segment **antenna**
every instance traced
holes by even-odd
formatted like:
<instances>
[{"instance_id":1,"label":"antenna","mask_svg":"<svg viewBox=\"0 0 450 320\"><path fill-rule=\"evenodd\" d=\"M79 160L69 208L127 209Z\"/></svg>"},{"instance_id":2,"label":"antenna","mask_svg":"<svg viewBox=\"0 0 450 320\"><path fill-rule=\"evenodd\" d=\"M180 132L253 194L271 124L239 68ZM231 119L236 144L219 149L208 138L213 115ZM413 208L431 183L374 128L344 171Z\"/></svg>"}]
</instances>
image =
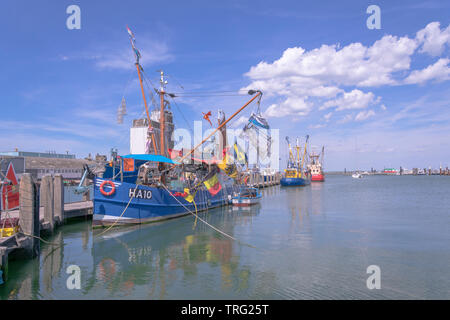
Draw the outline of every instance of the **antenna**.
<instances>
[{"instance_id":1,"label":"antenna","mask_svg":"<svg viewBox=\"0 0 450 320\"><path fill-rule=\"evenodd\" d=\"M168 83L168 81L164 79L164 72L162 69L155 71L160 73L160 90L161 92L165 92L165 88Z\"/></svg>"},{"instance_id":2,"label":"antenna","mask_svg":"<svg viewBox=\"0 0 450 320\"><path fill-rule=\"evenodd\" d=\"M165 147L165 100L164 102L165 86L166 86L168 82L164 78L164 74L163 70L159 70L160 74L160 93L159 91L160 98L160 154L164 156L166 152Z\"/></svg>"}]
</instances>

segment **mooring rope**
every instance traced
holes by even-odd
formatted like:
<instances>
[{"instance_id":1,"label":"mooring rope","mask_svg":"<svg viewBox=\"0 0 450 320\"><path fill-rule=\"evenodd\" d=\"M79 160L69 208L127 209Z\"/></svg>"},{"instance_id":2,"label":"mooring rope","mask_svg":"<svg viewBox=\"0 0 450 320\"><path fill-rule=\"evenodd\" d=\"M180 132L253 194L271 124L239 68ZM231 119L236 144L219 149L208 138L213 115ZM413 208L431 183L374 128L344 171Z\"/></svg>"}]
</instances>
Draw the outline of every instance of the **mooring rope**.
<instances>
[{"instance_id":1,"label":"mooring rope","mask_svg":"<svg viewBox=\"0 0 450 320\"><path fill-rule=\"evenodd\" d=\"M134 197L130 197L130 199L127 204L120 216L116 219L112 225L111 225L106 229L100 233L95 236L99 236L105 233L110 230L110 229L116 225L116 224L126 211L128 208L131 202ZM134 190L133 195L135 194L137 189L139 185L136 185L135 189Z\"/></svg>"},{"instance_id":2,"label":"mooring rope","mask_svg":"<svg viewBox=\"0 0 450 320\"><path fill-rule=\"evenodd\" d=\"M194 200L193 199L193 203L196 211L195 214L196 218L193 226L193 231L196 227L198 218L198 211L197 206Z\"/></svg>"},{"instance_id":3,"label":"mooring rope","mask_svg":"<svg viewBox=\"0 0 450 320\"><path fill-rule=\"evenodd\" d=\"M206 221L196 215L188 208L181 202L179 201L175 195L173 195L167 187L163 185L164 189L180 204L191 214L197 218L202 222L209 226L216 231L227 237L228 237L233 240L238 241L237 239L218 229L210 224Z\"/></svg>"},{"instance_id":4,"label":"mooring rope","mask_svg":"<svg viewBox=\"0 0 450 320\"><path fill-rule=\"evenodd\" d=\"M210 224L206 221L198 216L198 213L196 204L194 202L194 205L196 209L196 213L193 212L188 208L181 202L178 199L164 184L162 184L163 188L184 208L192 215L196 218L194 226L194 228L197 222L197 219L213 229L217 232L243 245L250 246L248 247L257 248L253 246L242 242L230 235L224 232ZM95 236L99 236L105 233L115 226L116 224L126 211L128 208L133 198L134 197L131 197L123 211L120 216L116 219L112 225L111 225L106 229L100 233ZM139 185L136 185L136 189L135 187L134 192L135 193Z\"/></svg>"},{"instance_id":5,"label":"mooring rope","mask_svg":"<svg viewBox=\"0 0 450 320\"><path fill-rule=\"evenodd\" d=\"M66 244L54 243L50 242L44 239L39 236L36 236L29 234L26 233L21 230L19 232L16 232L22 234L26 236L32 237L38 239L43 242L47 244L57 246L62 246ZM19 228L21 229L21 227Z\"/></svg>"}]
</instances>

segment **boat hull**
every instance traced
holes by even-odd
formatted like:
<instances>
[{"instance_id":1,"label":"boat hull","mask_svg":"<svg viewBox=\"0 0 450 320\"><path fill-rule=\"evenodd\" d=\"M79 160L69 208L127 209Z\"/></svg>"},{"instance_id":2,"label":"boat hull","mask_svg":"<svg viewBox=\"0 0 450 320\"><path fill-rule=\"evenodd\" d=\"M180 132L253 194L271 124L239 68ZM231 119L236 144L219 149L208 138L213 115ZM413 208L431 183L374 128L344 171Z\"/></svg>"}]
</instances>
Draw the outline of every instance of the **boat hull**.
<instances>
[{"instance_id":1,"label":"boat hull","mask_svg":"<svg viewBox=\"0 0 450 320\"><path fill-rule=\"evenodd\" d=\"M281 186L305 186L310 185L311 181L311 179L299 178L282 178L280 181Z\"/></svg>"},{"instance_id":2,"label":"boat hull","mask_svg":"<svg viewBox=\"0 0 450 320\"><path fill-rule=\"evenodd\" d=\"M256 197L251 198L243 197L236 197L232 199L232 202L233 206L240 206L244 207L247 206L251 206L259 203L261 198L261 196Z\"/></svg>"},{"instance_id":3,"label":"boat hull","mask_svg":"<svg viewBox=\"0 0 450 320\"><path fill-rule=\"evenodd\" d=\"M100 192L100 186L105 179L96 178L94 182L93 217L93 227L100 227L115 224L138 224L155 222L163 220L170 219L190 214L189 210L194 213L229 204L233 191L231 187L223 186L221 191L213 197L207 190L198 190L195 196L194 202L190 203L181 196L173 197L166 189L139 185L136 189L136 184L124 182L114 181L115 190L113 194L108 196L104 195Z\"/></svg>"},{"instance_id":4,"label":"boat hull","mask_svg":"<svg viewBox=\"0 0 450 320\"><path fill-rule=\"evenodd\" d=\"M325 178L323 174L313 174L311 177L311 181L316 182L324 182L325 180Z\"/></svg>"}]
</instances>

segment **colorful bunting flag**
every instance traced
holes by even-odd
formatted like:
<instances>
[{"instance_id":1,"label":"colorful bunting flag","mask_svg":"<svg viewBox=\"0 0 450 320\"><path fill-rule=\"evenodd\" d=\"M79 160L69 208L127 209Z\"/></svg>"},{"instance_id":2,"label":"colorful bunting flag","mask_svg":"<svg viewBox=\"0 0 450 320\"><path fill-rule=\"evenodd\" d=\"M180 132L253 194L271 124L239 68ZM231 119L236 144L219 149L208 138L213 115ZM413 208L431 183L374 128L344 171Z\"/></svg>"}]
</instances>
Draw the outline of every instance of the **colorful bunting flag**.
<instances>
[{"instance_id":1,"label":"colorful bunting flag","mask_svg":"<svg viewBox=\"0 0 450 320\"><path fill-rule=\"evenodd\" d=\"M206 187L211 194L212 195L214 196L215 195L220 191L222 187L221 186L218 177L216 173L214 173L214 175L203 182Z\"/></svg>"},{"instance_id":2,"label":"colorful bunting flag","mask_svg":"<svg viewBox=\"0 0 450 320\"><path fill-rule=\"evenodd\" d=\"M227 164L227 162L228 158L226 152L223 159L223 161L217 164L220 169L225 172L228 176L232 178L236 178L237 176L237 169L235 165L233 164Z\"/></svg>"},{"instance_id":3,"label":"colorful bunting flag","mask_svg":"<svg viewBox=\"0 0 450 320\"><path fill-rule=\"evenodd\" d=\"M176 196L180 196L184 198L187 201L191 203L194 200L196 192L195 192L192 194L191 194L189 189L187 188L185 188L183 193L179 192L176 192L172 195Z\"/></svg>"},{"instance_id":4,"label":"colorful bunting flag","mask_svg":"<svg viewBox=\"0 0 450 320\"><path fill-rule=\"evenodd\" d=\"M127 31L129 35L134 42L135 38L135 37L133 33L129 27L127 25Z\"/></svg>"},{"instance_id":5,"label":"colorful bunting flag","mask_svg":"<svg viewBox=\"0 0 450 320\"><path fill-rule=\"evenodd\" d=\"M248 161L248 159L246 153L242 151L240 147L238 146L237 142L235 142L233 147L234 149L234 154L236 161L242 164L246 164Z\"/></svg>"},{"instance_id":6,"label":"colorful bunting flag","mask_svg":"<svg viewBox=\"0 0 450 320\"><path fill-rule=\"evenodd\" d=\"M210 119L209 118L212 114L210 110L209 112L205 114L205 113L202 112L203 116L203 118L209 122L212 127L212 123Z\"/></svg>"}]
</instances>

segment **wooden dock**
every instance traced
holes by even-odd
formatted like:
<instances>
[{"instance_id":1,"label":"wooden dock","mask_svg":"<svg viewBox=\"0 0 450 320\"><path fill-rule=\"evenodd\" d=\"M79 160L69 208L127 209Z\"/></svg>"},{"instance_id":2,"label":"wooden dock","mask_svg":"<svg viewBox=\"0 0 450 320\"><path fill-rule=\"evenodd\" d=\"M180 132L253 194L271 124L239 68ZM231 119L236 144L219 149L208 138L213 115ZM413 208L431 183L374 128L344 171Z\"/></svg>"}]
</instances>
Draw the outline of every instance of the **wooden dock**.
<instances>
[{"instance_id":1,"label":"wooden dock","mask_svg":"<svg viewBox=\"0 0 450 320\"><path fill-rule=\"evenodd\" d=\"M25 173L20 181L20 202L19 209L10 211L6 213L2 213L2 218L19 218L20 232L8 237L0 237L0 269L3 275L0 283L6 281L7 277L8 263L8 258L13 256L23 258L33 258L40 254L40 239L43 234L52 234L57 226L62 224L68 219L79 217L87 217L92 215L93 209L93 203L89 198L89 192L83 196L83 201L68 203L64 203L64 185L61 175L43 177L39 186L29 173Z\"/></svg>"},{"instance_id":2,"label":"wooden dock","mask_svg":"<svg viewBox=\"0 0 450 320\"><path fill-rule=\"evenodd\" d=\"M249 176L248 185L248 186L256 188L264 188L277 185L280 184L281 174L277 173L268 175L262 175L261 173L257 172L251 172Z\"/></svg>"},{"instance_id":3,"label":"wooden dock","mask_svg":"<svg viewBox=\"0 0 450 320\"><path fill-rule=\"evenodd\" d=\"M92 215L93 202L90 200L83 201L68 203L64 204L64 208L63 219L64 220L72 218ZM39 209L40 215L39 213L40 218L41 230L44 228L45 230L45 207L40 205ZM19 218L20 214L19 209L9 211L9 216L12 218ZM0 247L2 241L0 237Z\"/></svg>"}]
</instances>

